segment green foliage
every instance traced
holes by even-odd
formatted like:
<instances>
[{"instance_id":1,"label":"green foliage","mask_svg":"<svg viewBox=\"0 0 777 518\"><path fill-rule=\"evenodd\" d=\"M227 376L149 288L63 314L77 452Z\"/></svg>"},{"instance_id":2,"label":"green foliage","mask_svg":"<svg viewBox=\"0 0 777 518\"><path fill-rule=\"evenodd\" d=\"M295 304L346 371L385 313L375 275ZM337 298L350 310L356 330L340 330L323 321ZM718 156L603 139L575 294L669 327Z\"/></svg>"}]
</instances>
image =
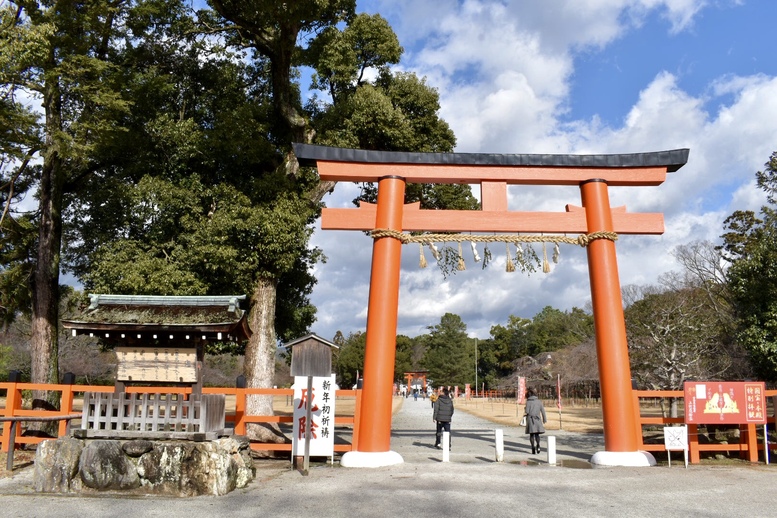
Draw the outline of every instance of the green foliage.
<instances>
[{"instance_id":1,"label":"green foliage","mask_svg":"<svg viewBox=\"0 0 777 518\"><path fill-rule=\"evenodd\" d=\"M306 120L301 112L299 87L294 79L296 72L294 68L301 64L305 49L303 43L307 43L317 34L326 34L328 28L352 20L355 14L355 0L298 0L294 2L277 2L273 0L257 0L249 2L230 0L210 0L209 4L224 20L218 20L207 16L202 19L207 23L212 19L215 23L238 30L226 32L228 43L251 48L257 61L267 61L269 65L269 85L272 93L271 100L272 110L268 113L270 137L280 149L289 149L291 142L301 142L306 140Z\"/></svg>"},{"instance_id":2,"label":"green foliage","mask_svg":"<svg viewBox=\"0 0 777 518\"><path fill-rule=\"evenodd\" d=\"M406 122L410 128L409 141L405 143L405 149L420 152L448 152L452 151L456 143L455 135L446 122L438 117L440 108L438 91L428 85L425 78L420 79L413 73L392 73L384 68L376 82L376 86L380 88L391 101L392 105L403 114ZM438 187L444 191L449 190L455 192L465 187L459 184L447 184ZM444 203L442 207L466 209L464 206L454 207Z\"/></svg>"},{"instance_id":3,"label":"green foliage","mask_svg":"<svg viewBox=\"0 0 777 518\"><path fill-rule=\"evenodd\" d=\"M413 351L414 343L413 339L403 335L398 335L396 339L396 348L395 359L394 380L400 382L404 380L403 375L404 372L416 371L413 365Z\"/></svg>"},{"instance_id":4,"label":"green foliage","mask_svg":"<svg viewBox=\"0 0 777 518\"><path fill-rule=\"evenodd\" d=\"M572 344L576 344L594 336L593 316L576 307L567 313L546 305L533 319L532 324L528 327L526 340L529 345L529 354L534 355L542 352L558 350Z\"/></svg>"},{"instance_id":5,"label":"green foliage","mask_svg":"<svg viewBox=\"0 0 777 518\"><path fill-rule=\"evenodd\" d=\"M9 372L11 369L11 361L12 347L4 345L0 342L0 380L6 380Z\"/></svg>"},{"instance_id":6,"label":"green foliage","mask_svg":"<svg viewBox=\"0 0 777 518\"><path fill-rule=\"evenodd\" d=\"M21 215L17 217L5 219L1 228L2 236L0 243L0 314L2 327L8 326L19 314L29 314L31 307L31 298L32 294L30 281L34 265L36 246L35 222L30 215Z\"/></svg>"},{"instance_id":7,"label":"green foliage","mask_svg":"<svg viewBox=\"0 0 777 518\"><path fill-rule=\"evenodd\" d=\"M765 191L767 196L767 202L773 206L777 204L777 200L775 197L777 194L777 152L773 152L765 166L765 170L756 172L756 178L758 187Z\"/></svg>"},{"instance_id":8,"label":"green foliage","mask_svg":"<svg viewBox=\"0 0 777 518\"><path fill-rule=\"evenodd\" d=\"M724 227L727 231L722 235L723 243L719 248L724 259L730 262L749 256L757 246L763 230L762 226L764 221L756 217L754 212L750 211L736 211L724 221Z\"/></svg>"},{"instance_id":9,"label":"green foliage","mask_svg":"<svg viewBox=\"0 0 777 518\"><path fill-rule=\"evenodd\" d=\"M429 333L425 341L426 349L423 361L423 367L429 371L429 377L436 386L445 385L458 385L462 386L467 383L474 383L474 371L475 367L474 354L474 339L470 339L466 333L466 325L458 315L447 313L440 318L440 323L429 327Z\"/></svg>"},{"instance_id":10,"label":"green foliage","mask_svg":"<svg viewBox=\"0 0 777 518\"><path fill-rule=\"evenodd\" d=\"M319 213L323 189L313 169L297 169L288 151L292 141L313 141L373 149L451 151L456 139L439 116L438 93L412 74L392 74L388 66L398 62L403 50L392 30L381 16L356 15L354 0L301 0L297 2L210 0L211 10L191 11L189 4L175 0L92 1L86 10L80 3L18 3L0 7L0 70L3 92L0 108L0 131L3 201L36 194L43 212L29 216L12 212L2 223L0 253L3 317L9 319L34 301L55 301L37 310L50 326L56 327L56 288L60 267L76 275L89 290L110 292L167 294L238 293L254 294L259 279L277 287L275 332L262 333L261 342L270 347L276 338L298 335L312 323L315 310L308 301L313 284L312 267L323 255L308 245L312 224ZM316 69L316 84L332 93L332 102L302 106L296 67L304 63ZM476 199L460 185L419 194L433 207L476 206ZM20 85L42 97L44 118L8 100ZM36 353L48 369L56 371L56 345L34 341L54 351L52 358ZM38 153L44 163L34 167L23 161ZM380 72L374 83L366 80L368 68ZM30 280L35 266L42 281L33 286ZM397 361L408 362L405 350Z\"/></svg>"},{"instance_id":11,"label":"green foliage","mask_svg":"<svg viewBox=\"0 0 777 518\"><path fill-rule=\"evenodd\" d=\"M68 230L67 266L93 291L132 294L252 294L259 277L271 277L277 281L276 334L283 339L301 335L313 321L315 312L308 299L315 281L309 270L323 255L306 245L319 207L307 198L307 192L318 180L309 170L292 177L279 168L283 158L268 139L270 113L266 71L261 61L248 64L207 39L184 45L188 36L174 31L191 29L183 17L178 26L168 21L167 31L124 49L123 60L134 63L138 73L127 78L127 95L133 97L136 107L127 118L127 135L100 150L105 164L82 184L76 204L71 209Z\"/></svg>"},{"instance_id":12,"label":"green foliage","mask_svg":"<svg viewBox=\"0 0 777 518\"><path fill-rule=\"evenodd\" d=\"M526 337L527 327L531 325L532 320L510 315L506 326L498 325L492 327L490 331L491 340L494 344L494 348L504 351L504 354L510 358L508 361L524 356L529 355Z\"/></svg>"},{"instance_id":13,"label":"green foliage","mask_svg":"<svg viewBox=\"0 0 777 518\"><path fill-rule=\"evenodd\" d=\"M777 322L777 267L777 227L774 213L767 208L763 208L764 220L759 232L758 240L749 247L749 252L733 262L729 270L729 283L739 324L738 337L744 347L751 353L754 366L763 378L771 381L777 379Z\"/></svg>"},{"instance_id":14,"label":"green foliage","mask_svg":"<svg viewBox=\"0 0 777 518\"><path fill-rule=\"evenodd\" d=\"M728 232L723 235L724 249L728 253L727 258L731 263L729 270L729 284L733 304L738 321L738 340L750 352L754 367L762 378L771 381L777 380L777 215L774 208L777 185L777 153L773 153L762 171L756 174L758 185L766 192L769 205L761 208L761 218L755 218L752 213L736 213L726 220Z\"/></svg>"},{"instance_id":15,"label":"green foliage","mask_svg":"<svg viewBox=\"0 0 777 518\"><path fill-rule=\"evenodd\" d=\"M340 386L344 388L349 388L356 383L356 372L364 373L364 361L366 345L366 333L357 332L349 334L342 344L337 355L335 368L336 378Z\"/></svg>"},{"instance_id":16,"label":"green foliage","mask_svg":"<svg viewBox=\"0 0 777 518\"><path fill-rule=\"evenodd\" d=\"M316 70L312 78L312 88L326 91L336 104L342 98L351 94L364 83L364 74L369 67L385 71L388 64L397 64L403 51L396 36L387 21L378 14L372 15L362 13L355 16L342 31L333 25L321 32L311 43L304 55L306 63Z\"/></svg>"},{"instance_id":17,"label":"green foliage","mask_svg":"<svg viewBox=\"0 0 777 518\"><path fill-rule=\"evenodd\" d=\"M18 11L11 5L5 2L0 7L0 85L6 85L21 86L32 77L32 65L45 59L50 49L50 39L55 30L55 25L51 23L25 24Z\"/></svg>"},{"instance_id":18,"label":"green foliage","mask_svg":"<svg viewBox=\"0 0 777 518\"><path fill-rule=\"evenodd\" d=\"M125 235L137 235L143 239L123 239L105 243L94 252L92 270L84 276L85 288L100 293L187 295L251 293L258 275L273 275L281 278L280 293L279 333L283 336L301 332L313 321L313 310L306 301L314 281L307 273L309 263L318 259L317 251L305 251L308 234L308 205L298 198L279 196L271 204L257 205L227 183L208 187L193 177L178 185L160 178L144 177L138 185L131 187L129 207L135 208L126 219L127 226L115 229Z\"/></svg>"},{"instance_id":19,"label":"green foliage","mask_svg":"<svg viewBox=\"0 0 777 518\"><path fill-rule=\"evenodd\" d=\"M514 359L526 356L534 356L540 353L557 350L586 341L594 336L593 317L577 307L569 311L563 311L547 306L530 320L510 315L507 327L495 326L491 328L491 335L499 350L504 351L504 355ZM507 369L506 362L500 361L501 369Z\"/></svg>"},{"instance_id":20,"label":"green foliage","mask_svg":"<svg viewBox=\"0 0 777 518\"><path fill-rule=\"evenodd\" d=\"M0 325L7 326L19 313L29 313L31 306L31 293L29 280L32 274L36 249L37 222L34 214L18 213L14 205L24 199L39 177L41 168L30 163L35 154L43 145L43 135L38 113L24 103L19 95L36 79L31 65L43 59L49 51L48 39L54 30L51 24L34 25L26 23L13 6L3 3L0 7L0 215L0 308Z\"/></svg>"}]
</instances>

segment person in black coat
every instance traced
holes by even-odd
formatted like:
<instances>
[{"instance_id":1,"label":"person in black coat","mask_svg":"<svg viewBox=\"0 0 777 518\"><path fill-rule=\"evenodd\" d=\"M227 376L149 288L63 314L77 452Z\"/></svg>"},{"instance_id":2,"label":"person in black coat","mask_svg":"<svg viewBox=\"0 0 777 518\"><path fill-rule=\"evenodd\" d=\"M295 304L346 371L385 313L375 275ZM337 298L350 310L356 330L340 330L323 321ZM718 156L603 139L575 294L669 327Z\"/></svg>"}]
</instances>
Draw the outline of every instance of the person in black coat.
<instances>
[{"instance_id":1,"label":"person in black coat","mask_svg":"<svg viewBox=\"0 0 777 518\"><path fill-rule=\"evenodd\" d=\"M543 403L537 396L533 389L528 389L526 393L526 403L525 408L526 426L525 431L529 436L532 449L532 454L536 454L540 453L540 434L545 433L544 423L547 422L546 412Z\"/></svg>"},{"instance_id":2,"label":"person in black coat","mask_svg":"<svg viewBox=\"0 0 777 518\"><path fill-rule=\"evenodd\" d=\"M435 448L441 449L442 432L446 430L449 434L449 447L450 445L450 427L454 410L453 402L449 395L449 391L447 387L443 389L443 393L434 401L433 419L436 423L436 435Z\"/></svg>"}]
</instances>

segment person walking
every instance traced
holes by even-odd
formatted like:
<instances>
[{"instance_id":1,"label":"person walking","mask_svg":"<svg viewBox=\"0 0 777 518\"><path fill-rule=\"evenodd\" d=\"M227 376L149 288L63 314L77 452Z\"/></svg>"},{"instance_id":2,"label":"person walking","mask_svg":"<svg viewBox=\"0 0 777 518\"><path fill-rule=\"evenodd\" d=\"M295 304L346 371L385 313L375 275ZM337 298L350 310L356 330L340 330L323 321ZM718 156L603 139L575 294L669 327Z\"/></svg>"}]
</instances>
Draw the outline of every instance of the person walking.
<instances>
[{"instance_id":1,"label":"person walking","mask_svg":"<svg viewBox=\"0 0 777 518\"><path fill-rule=\"evenodd\" d=\"M545 433L544 423L547 422L546 412L542 401L537 397L536 392L532 389L528 389L526 393L526 401L525 410L526 426L525 431L529 436L532 449L532 454L539 454L541 450L540 443L540 434Z\"/></svg>"},{"instance_id":2,"label":"person walking","mask_svg":"<svg viewBox=\"0 0 777 518\"><path fill-rule=\"evenodd\" d=\"M449 434L449 449L451 442L450 435L452 418L454 411L454 407L453 402L449 395L449 389L445 387L434 403L433 409L433 419L436 423L436 435L435 448L441 449L442 434L446 430Z\"/></svg>"},{"instance_id":3,"label":"person walking","mask_svg":"<svg viewBox=\"0 0 777 518\"><path fill-rule=\"evenodd\" d=\"M435 403L438 398L438 395L436 391L433 391L430 396L431 406L433 409Z\"/></svg>"}]
</instances>

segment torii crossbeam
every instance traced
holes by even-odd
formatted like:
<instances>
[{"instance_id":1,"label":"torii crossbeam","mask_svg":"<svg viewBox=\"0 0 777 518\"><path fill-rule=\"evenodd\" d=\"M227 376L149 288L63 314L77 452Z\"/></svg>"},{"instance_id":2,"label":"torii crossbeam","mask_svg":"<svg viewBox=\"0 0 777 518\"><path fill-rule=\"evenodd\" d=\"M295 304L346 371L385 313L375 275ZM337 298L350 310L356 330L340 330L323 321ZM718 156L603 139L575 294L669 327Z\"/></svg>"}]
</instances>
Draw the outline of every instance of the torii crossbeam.
<instances>
[{"instance_id":1,"label":"torii crossbeam","mask_svg":"<svg viewBox=\"0 0 777 518\"><path fill-rule=\"evenodd\" d=\"M604 155L570 155L422 153L369 151L294 144L294 153L302 166L316 166L323 181L378 182L378 204L351 209L323 209L321 229L453 232L541 232L572 233L663 234L663 214L627 214L625 207L610 208L608 186L656 186L665 182L667 173L679 170L688 160L689 149L647 153ZM615 246L611 239L592 239L587 248L597 353L602 398L605 451L596 453L590 462L601 465L644 466L656 464L650 453L637 451L640 433L631 395L631 378ZM404 462L399 454L390 451L391 416L402 241L388 234L374 239L367 323L362 407L356 449L344 455L340 464L350 467L377 467ZM481 186L481 211L421 210L418 204L403 204L406 183L463 183ZM527 212L507 211L507 185L579 185L583 207L566 206L566 212Z\"/></svg>"}]
</instances>

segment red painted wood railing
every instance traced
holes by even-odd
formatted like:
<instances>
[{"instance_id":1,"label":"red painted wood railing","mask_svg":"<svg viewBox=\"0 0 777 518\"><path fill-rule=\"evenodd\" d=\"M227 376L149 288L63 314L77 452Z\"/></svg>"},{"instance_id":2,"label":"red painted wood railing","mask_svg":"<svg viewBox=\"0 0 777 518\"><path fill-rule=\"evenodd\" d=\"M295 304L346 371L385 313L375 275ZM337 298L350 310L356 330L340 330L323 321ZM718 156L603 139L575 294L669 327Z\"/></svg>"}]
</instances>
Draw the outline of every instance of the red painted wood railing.
<instances>
[{"instance_id":1,"label":"red painted wood railing","mask_svg":"<svg viewBox=\"0 0 777 518\"><path fill-rule=\"evenodd\" d=\"M700 453L708 451L734 451L739 452L740 457L754 463L759 461L759 451L764 450L764 443L757 440L756 424L746 424L740 425L740 438L738 443L718 444L707 444L699 442L698 424L688 424L689 462L695 464L700 463ZM644 444L643 426L665 426L684 423L683 411L679 412L682 417L642 416L640 402L644 399L667 398L678 398L681 411L684 407L683 404L684 394L682 390L653 391L645 390L634 390L633 394L636 419L638 426L639 449L646 451L666 451L663 442L659 444ZM765 390L767 401L770 396L774 402L777 397L777 390ZM767 418L767 426L774 430L775 422L774 410L771 416ZM776 443L769 443L769 449L776 447Z\"/></svg>"},{"instance_id":2,"label":"red painted wood railing","mask_svg":"<svg viewBox=\"0 0 777 518\"><path fill-rule=\"evenodd\" d=\"M68 429L67 416L74 413L74 404L84 392L114 392L114 387L110 386L47 384L4 382L0 384L0 397L5 396L5 406L0 409L0 424L2 428L0 451L7 452L9 448L11 426L6 422L2 422L3 417L57 418L62 416L58 426L58 436L66 436ZM235 397L235 412L226 413L226 422L233 425L236 434L245 434L248 423L292 423L293 419L292 415L281 415L259 416L246 414L246 398L252 395L279 396L293 397L293 389L266 389L219 387L205 387L202 393L221 394ZM358 439L358 421L361 404L361 390L337 390L335 398L355 398L353 415L335 414L335 426L340 426L340 431L349 426L352 432L351 443L334 445L335 452L350 452ZM22 392L32 390L54 391L60 393L60 410L24 409ZM187 394L192 390L186 387L127 387L126 392L156 392ZM291 443L264 443L252 441L251 448L257 450L291 451L292 447ZM47 439L40 437L22 436L22 427L18 426L16 431L15 444L37 444Z\"/></svg>"}]
</instances>

